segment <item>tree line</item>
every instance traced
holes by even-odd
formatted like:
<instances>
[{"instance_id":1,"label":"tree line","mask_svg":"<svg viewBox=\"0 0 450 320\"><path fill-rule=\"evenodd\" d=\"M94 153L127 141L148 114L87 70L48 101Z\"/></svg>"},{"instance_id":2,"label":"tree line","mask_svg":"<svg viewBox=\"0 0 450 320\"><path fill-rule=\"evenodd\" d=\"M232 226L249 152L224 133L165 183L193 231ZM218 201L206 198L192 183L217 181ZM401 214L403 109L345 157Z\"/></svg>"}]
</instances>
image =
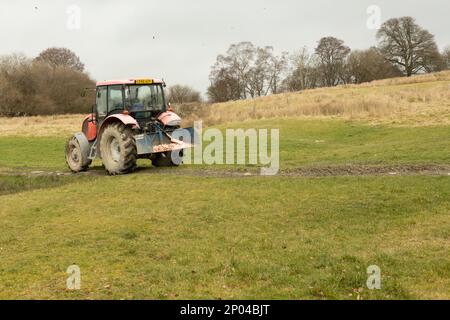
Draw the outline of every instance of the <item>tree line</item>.
<instances>
[{"instance_id":1,"label":"tree line","mask_svg":"<svg viewBox=\"0 0 450 320\"><path fill-rule=\"evenodd\" d=\"M88 113L95 99L93 95L83 95L86 88L95 88L95 83L85 71L84 65L74 52L66 48L59 48L53 47L42 51L36 58L29 58L22 54L13 54L0 57L0 116L26 116L83 113ZM174 85L167 89L167 99L175 104L182 104L201 101L201 93L188 86Z\"/></svg>"},{"instance_id":2,"label":"tree line","mask_svg":"<svg viewBox=\"0 0 450 320\"><path fill-rule=\"evenodd\" d=\"M76 54L65 48L49 48L34 58L29 58L22 54L14 54L0 57L0 116L46 115L72 113L88 113L92 104L92 97L88 97L81 94L86 87L95 88L95 83L84 70L84 65Z\"/></svg>"},{"instance_id":3,"label":"tree line","mask_svg":"<svg viewBox=\"0 0 450 320\"><path fill-rule=\"evenodd\" d=\"M243 42L231 45L227 52L218 56L215 63L212 67L209 78L211 83L207 91L208 98L212 102L220 102L258 97L282 92L334 86L344 84L355 84L393 77L403 76L411 76L415 74L433 72L450 68L450 46L440 53L432 34L417 24L413 17L402 17L388 20L381 26L376 36L378 45L365 50L352 50L341 40L334 37L323 37L311 54L306 47L290 55L286 52L276 55L273 47L258 47L249 42Z\"/></svg>"}]
</instances>

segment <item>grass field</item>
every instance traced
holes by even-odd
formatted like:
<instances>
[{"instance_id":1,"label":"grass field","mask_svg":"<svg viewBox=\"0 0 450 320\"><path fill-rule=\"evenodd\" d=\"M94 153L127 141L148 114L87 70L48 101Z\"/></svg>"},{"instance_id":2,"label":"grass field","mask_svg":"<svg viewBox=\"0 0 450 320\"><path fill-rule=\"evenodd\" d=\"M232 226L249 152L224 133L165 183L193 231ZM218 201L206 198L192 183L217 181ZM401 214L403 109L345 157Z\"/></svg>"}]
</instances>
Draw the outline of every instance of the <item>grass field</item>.
<instances>
[{"instance_id":1,"label":"grass field","mask_svg":"<svg viewBox=\"0 0 450 320\"><path fill-rule=\"evenodd\" d=\"M2 210L0 298L266 298L270 299L325 298L356 299L358 294L363 298L449 298L450 262L448 258L450 229L448 225L450 183L448 177L316 178L251 178L245 179L180 177L132 175L118 178L111 177L83 179L55 188L16 193L2 198ZM71 264L79 264L82 274L82 291L69 292L65 289L66 269ZM383 273L382 291L370 291L365 287L366 267L374 264L379 265ZM168 192L174 184L178 190L172 195ZM135 190L138 185L141 192L128 193L124 190Z\"/></svg>"},{"instance_id":2,"label":"grass field","mask_svg":"<svg viewBox=\"0 0 450 320\"><path fill-rule=\"evenodd\" d=\"M449 164L450 154L449 144L450 138L450 131L446 125L439 125L415 127L396 127L384 125L371 125L364 123L334 119L277 119L253 121L218 127L222 129L229 128L280 128L280 156L281 170L303 166L354 164L379 165L411 164ZM11 168L34 170L65 170L65 166L63 149L68 136L42 137L0 136L0 169ZM140 165L144 165L150 161L142 160ZM213 169L218 167L207 166Z\"/></svg>"},{"instance_id":3,"label":"grass field","mask_svg":"<svg viewBox=\"0 0 450 320\"><path fill-rule=\"evenodd\" d=\"M404 111L398 122L386 120L396 116L348 118L344 116L324 115L310 116L276 114L242 122L218 119L217 128L280 128L280 175L272 177L228 175L234 170L252 170L252 167L210 166L184 166L172 169L154 169L148 161L139 161L145 168L130 176L110 177L104 174L99 161L94 162L93 174L69 175L64 162L63 148L71 130L77 129L81 116L55 118L59 125L48 132L52 120L48 118L18 119L0 119L0 289L0 298L100 299L187 299L191 298L226 299L450 299L450 131L447 123L431 115L441 107L445 114L448 92L436 93L448 79L440 75L433 78L392 80L358 87L323 90L324 94L332 94L336 90L345 95L360 90L370 90L371 95L391 90L392 98L403 94L404 86L428 87L416 95L434 92L427 105L420 102L411 105L422 110ZM362 167L425 167L433 165L444 168L437 174L396 174L342 176L338 175L306 176L288 174L306 168ZM66 290L67 268L75 263L81 269L81 291ZM381 268L382 290L368 290L366 268L375 264ZM28 122L27 128L21 133L15 121ZM243 106L229 104L231 115Z\"/></svg>"}]
</instances>

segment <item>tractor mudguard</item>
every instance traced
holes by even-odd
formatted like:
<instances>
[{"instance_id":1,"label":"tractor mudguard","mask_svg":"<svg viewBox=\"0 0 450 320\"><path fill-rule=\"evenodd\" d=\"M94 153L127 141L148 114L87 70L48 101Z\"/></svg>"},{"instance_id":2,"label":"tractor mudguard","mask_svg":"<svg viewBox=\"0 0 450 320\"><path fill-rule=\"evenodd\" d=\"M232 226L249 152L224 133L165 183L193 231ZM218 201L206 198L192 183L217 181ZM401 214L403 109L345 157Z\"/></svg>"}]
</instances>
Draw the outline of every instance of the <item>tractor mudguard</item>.
<instances>
[{"instance_id":1,"label":"tractor mudguard","mask_svg":"<svg viewBox=\"0 0 450 320\"><path fill-rule=\"evenodd\" d=\"M95 115L94 117L91 113L90 115L86 116L83 122L82 127L82 131L86 136L89 142L90 141L91 142L95 140L97 135L97 128L95 120Z\"/></svg>"},{"instance_id":2,"label":"tractor mudguard","mask_svg":"<svg viewBox=\"0 0 450 320\"><path fill-rule=\"evenodd\" d=\"M88 158L90 150L90 145L88 140L85 134L81 132L77 133L74 136L78 142L78 143L80 146L81 153L87 158Z\"/></svg>"},{"instance_id":3,"label":"tractor mudguard","mask_svg":"<svg viewBox=\"0 0 450 320\"><path fill-rule=\"evenodd\" d=\"M139 128L139 125L135 118L134 118L129 115L123 114L115 114L108 116L102 123L99 132L103 132L104 128L111 123L118 121L122 122L125 125L131 125L132 127Z\"/></svg>"},{"instance_id":4,"label":"tractor mudguard","mask_svg":"<svg viewBox=\"0 0 450 320\"><path fill-rule=\"evenodd\" d=\"M178 115L171 111L166 111L159 115L158 120L165 126L180 126L181 124L181 119Z\"/></svg>"},{"instance_id":5,"label":"tractor mudguard","mask_svg":"<svg viewBox=\"0 0 450 320\"><path fill-rule=\"evenodd\" d=\"M139 129L140 128L138 123L135 118L125 114L113 114L104 119L98 132L97 139L99 142L101 139L101 137L104 130L109 124L116 122L120 122L127 126L127 125L131 125L132 129L138 128Z\"/></svg>"}]
</instances>

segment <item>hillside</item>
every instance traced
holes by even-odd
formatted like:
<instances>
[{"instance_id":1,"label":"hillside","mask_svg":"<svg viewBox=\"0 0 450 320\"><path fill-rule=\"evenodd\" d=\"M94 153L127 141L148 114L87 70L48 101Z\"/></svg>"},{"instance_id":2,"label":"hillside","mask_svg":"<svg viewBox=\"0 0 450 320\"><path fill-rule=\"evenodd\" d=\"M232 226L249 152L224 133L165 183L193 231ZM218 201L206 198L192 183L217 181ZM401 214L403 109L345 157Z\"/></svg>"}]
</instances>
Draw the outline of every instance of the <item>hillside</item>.
<instances>
[{"instance_id":1,"label":"hillside","mask_svg":"<svg viewBox=\"0 0 450 320\"><path fill-rule=\"evenodd\" d=\"M368 122L401 125L417 125L450 124L450 71L443 72L416 76L409 78L394 78L358 85L349 85L330 88L322 88L291 93L286 93L242 101L234 101L196 108L190 116L190 120L203 119L206 124L215 124L235 122L244 119L264 119L278 117L286 118L299 117L341 118Z\"/></svg>"}]
</instances>

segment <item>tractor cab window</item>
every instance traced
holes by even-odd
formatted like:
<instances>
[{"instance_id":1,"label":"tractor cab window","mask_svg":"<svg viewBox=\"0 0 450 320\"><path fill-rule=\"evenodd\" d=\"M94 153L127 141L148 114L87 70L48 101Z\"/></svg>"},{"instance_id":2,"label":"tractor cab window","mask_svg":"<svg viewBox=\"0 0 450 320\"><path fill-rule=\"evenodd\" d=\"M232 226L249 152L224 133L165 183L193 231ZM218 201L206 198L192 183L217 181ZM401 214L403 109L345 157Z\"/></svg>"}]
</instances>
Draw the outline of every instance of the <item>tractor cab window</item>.
<instances>
[{"instance_id":1,"label":"tractor cab window","mask_svg":"<svg viewBox=\"0 0 450 320\"><path fill-rule=\"evenodd\" d=\"M130 104L130 112L149 111L164 111L164 98L162 86L159 84L156 85L132 85L128 87L128 90L126 90L126 97Z\"/></svg>"},{"instance_id":2,"label":"tractor cab window","mask_svg":"<svg viewBox=\"0 0 450 320\"><path fill-rule=\"evenodd\" d=\"M115 86L110 86L108 89L108 113L115 110L120 110L124 109L123 102L122 90L122 86L121 85L117 85Z\"/></svg>"},{"instance_id":3,"label":"tractor cab window","mask_svg":"<svg viewBox=\"0 0 450 320\"><path fill-rule=\"evenodd\" d=\"M107 112L107 87L100 87L97 89L96 106L97 110L97 114L99 117L103 117L106 116Z\"/></svg>"}]
</instances>

